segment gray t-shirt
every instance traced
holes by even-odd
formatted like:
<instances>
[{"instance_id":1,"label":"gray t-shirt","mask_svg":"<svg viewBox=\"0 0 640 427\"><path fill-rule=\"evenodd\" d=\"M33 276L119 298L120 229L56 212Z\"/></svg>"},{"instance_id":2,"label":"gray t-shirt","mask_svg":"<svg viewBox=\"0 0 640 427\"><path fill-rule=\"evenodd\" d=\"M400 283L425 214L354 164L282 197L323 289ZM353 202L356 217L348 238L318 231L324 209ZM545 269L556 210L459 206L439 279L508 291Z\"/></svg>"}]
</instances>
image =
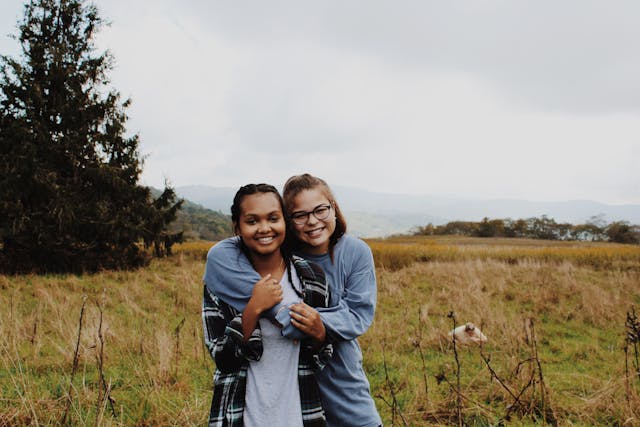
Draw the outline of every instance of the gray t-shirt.
<instances>
[{"instance_id":1,"label":"gray t-shirt","mask_svg":"<svg viewBox=\"0 0 640 427\"><path fill-rule=\"evenodd\" d=\"M291 340L282 336L280 327L265 318L260 318L259 322L262 333L263 349L262 358L258 361L251 361L248 368L245 399L244 426L249 427L279 426L286 427L303 427L298 380L298 371L300 344L297 340ZM285 272L281 281L283 292L283 304L290 305L301 301L300 297L294 291ZM292 279L297 290L302 288L296 273L292 273ZM295 272L293 265L289 265L290 271Z\"/></svg>"},{"instance_id":2,"label":"gray t-shirt","mask_svg":"<svg viewBox=\"0 0 640 427\"><path fill-rule=\"evenodd\" d=\"M376 302L376 278L372 251L365 242L345 233L334 246L333 261L328 253L317 256L301 253L303 257L320 265L326 274L331 293L330 307L317 309L329 334L333 337L333 356L321 372L316 375L327 420L328 427L376 427L382 424L370 391L370 386L363 368L362 353L356 339L370 327L374 317ZM242 312L250 298L253 286L260 278L239 248L237 236L222 241L212 247L208 254L204 277L204 281L209 289L225 302ZM291 324L287 310L278 311L281 306L277 305L270 311L283 326L282 334L290 339L299 338L304 334Z\"/></svg>"}]
</instances>

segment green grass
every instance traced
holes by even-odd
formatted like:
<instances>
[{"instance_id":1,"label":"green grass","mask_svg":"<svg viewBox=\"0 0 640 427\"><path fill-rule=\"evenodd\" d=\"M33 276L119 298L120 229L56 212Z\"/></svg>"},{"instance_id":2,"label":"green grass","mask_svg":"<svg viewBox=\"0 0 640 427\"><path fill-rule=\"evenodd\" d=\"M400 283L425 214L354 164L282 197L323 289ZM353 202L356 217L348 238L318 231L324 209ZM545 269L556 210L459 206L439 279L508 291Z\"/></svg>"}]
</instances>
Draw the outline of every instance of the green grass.
<instances>
[{"instance_id":1,"label":"green grass","mask_svg":"<svg viewBox=\"0 0 640 427\"><path fill-rule=\"evenodd\" d=\"M529 361L536 344L547 396L543 402L540 383L535 383L522 393L522 405L505 421L512 398L490 373L477 347L459 348L462 413L466 425L541 425L543 408L563 425L640 425L640 383L632 378L628 392L625 379L624 326L626 311L640 301L640 249L636 246L527 241L504 239L432 238L407 238L371 241L378 264L378 305L374 324L360 340L364 355L364 366L385 425L403 425L402 416L409 425L456 424L456 366L452 346L446 334L453 326L447 314L454 310L458 324L471 321L480 326L490 340L482 350L499 377L515 394L526 386L537 367ZM72 383L71 404L67 416L70 425L205 425L212 392L213 363L203 346L200 313L202 289L203 258L210 243L177 246L175 258L154 261L148 268L131 272L106 272L90 276L0 276L0 425L59 425L66 408L82 304L86 300L79 350L79 364ZM114 402L115 417L101 394L98 331L104 336L103 373ZM534 322L535 342L528 326L528 318ZM100 307L104 321L99 327Z\"/></svg>"}]
</instances>

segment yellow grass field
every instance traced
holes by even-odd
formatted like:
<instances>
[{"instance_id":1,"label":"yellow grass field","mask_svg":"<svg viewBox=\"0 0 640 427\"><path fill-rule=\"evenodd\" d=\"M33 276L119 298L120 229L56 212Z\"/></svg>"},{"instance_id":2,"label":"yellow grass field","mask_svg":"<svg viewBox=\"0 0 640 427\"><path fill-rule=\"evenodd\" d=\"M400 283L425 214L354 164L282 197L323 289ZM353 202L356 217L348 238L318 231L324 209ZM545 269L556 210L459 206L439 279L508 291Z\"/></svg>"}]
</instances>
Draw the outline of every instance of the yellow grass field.
<instances>
[{"instance_id":1,"label":"yellow grass field","mask_svg":"<svg viewBox=\"0 0 640 427\"><path fill-rule=\"evenodd\" d=\"M640 425L640 376L637 370L639 344L627 334L627 313L640 313L640 247L627 245L442 237L408 237L369 241L375 256L378 275L378 306L374 324L360 340L373 393L385 425ZM205 425L212 391L213 363L203 345L200 312L204 258L210 243L202 242L180 244L171 258L153 261L148 268L130 272L106 272L94 275L0 276L0 426L41 425L108 426ZM454 346L446 331L469 320L480 327L489 340L482 348Z\"/></svg>"}]
</instances>

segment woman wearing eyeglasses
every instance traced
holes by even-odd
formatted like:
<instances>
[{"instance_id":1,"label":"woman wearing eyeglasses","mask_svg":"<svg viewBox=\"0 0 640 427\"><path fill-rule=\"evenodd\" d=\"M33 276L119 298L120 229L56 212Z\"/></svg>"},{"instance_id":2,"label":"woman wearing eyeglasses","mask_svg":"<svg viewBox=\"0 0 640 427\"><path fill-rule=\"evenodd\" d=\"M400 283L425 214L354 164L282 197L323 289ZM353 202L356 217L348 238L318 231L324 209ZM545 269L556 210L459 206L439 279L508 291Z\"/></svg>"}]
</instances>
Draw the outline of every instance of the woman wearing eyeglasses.
<instances>
[{"instance_id":1,"label":"woman wearing eyeglasses","mask_svg":"<svg viewBox=\"0 0 640 427\"><path fill-rule=\"evenodd\" d=\"M322 180L308 174L292 176L286 183L283 193L288 224L287 236L293 236L291 243L295 253L321 266L327 276L331 293L330 307L314 309L303 303L294 304L288 307L278 304L264 314L283 325L282 333L287 338L298 339L305 335L318 337L318 313L325 330L325 341L333 345L333 356L317 376L328 426L380 426L381 421L370 393L369 384L362 366L362 354L356 338L366 332L373 320L376 302L376 282L374 265L371 250L363 241L346 233L346 222L328 185ZM230 238L217 244L209 252L204 280L208 288L224 301L238 309L243 309L250 297L252 286L262 278L247 268L248 262Z\"/></svg>"}]
</instances>

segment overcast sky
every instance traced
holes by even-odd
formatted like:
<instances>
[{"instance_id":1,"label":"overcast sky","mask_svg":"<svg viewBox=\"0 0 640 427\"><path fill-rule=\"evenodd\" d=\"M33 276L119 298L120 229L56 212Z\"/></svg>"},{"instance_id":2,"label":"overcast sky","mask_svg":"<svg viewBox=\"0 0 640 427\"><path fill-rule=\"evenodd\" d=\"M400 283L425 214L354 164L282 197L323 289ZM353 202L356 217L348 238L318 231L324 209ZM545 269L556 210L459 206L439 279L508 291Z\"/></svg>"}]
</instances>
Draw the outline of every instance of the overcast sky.
<instances>
[{"instance_id":1,"label":"overcast sky","mask_svg":"<svg viewBox=\"0 0 640 427\"><path fill-rule=\"evenodd\" d=\"M113 23L99 34L99 47L109 49L117 59L111 82L126 97L132 98L128 131L141 135L141 153L147 155L142 182L160 187L166 177L174 186L197 184L234 187L250 182L268 182L280 186L292 174L311 172L335 185L359 187L373 191L553 201L587 199L609 203L640 203L640 2L630 1L370 1L265 1L157 0L151 3L137 0L101 0L96 2L103 16ZM0 53L17 55L17 43L8 38L22 12L22 1L2 0L0 7Z\"/></svg>"}]
</instances>

